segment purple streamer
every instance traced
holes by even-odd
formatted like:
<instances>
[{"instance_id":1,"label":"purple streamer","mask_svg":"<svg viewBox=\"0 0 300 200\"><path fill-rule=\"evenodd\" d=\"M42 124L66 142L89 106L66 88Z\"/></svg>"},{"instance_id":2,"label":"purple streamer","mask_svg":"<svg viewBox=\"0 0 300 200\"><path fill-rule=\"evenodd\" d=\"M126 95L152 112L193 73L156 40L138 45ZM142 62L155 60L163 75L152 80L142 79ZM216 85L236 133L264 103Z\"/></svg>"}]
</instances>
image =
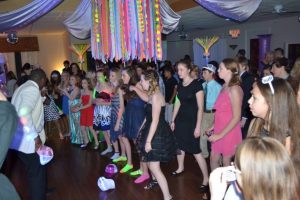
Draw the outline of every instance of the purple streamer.
<instances>
[{"instance_id":1,"label":"purple streamer","mask_svg":"<svg viewBox=\"0 0 300 200\"><path fill-rule=\"evenodd\" d=\"M0 32L6 32L20 29L30 24L31 24L42 16L46 14L53 9L63 1L61 0L36 0L21 8L7 13L1 14L0 15Z\"/></svg>"}]
</instances>

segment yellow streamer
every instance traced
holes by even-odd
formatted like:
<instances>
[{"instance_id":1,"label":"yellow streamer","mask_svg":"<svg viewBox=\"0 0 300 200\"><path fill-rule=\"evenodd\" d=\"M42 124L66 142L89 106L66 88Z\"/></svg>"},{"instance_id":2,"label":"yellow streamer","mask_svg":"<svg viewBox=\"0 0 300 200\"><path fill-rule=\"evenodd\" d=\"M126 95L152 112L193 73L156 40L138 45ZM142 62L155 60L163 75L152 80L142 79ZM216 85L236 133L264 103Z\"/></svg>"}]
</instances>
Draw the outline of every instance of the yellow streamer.
<instances>
[{"instance_id":1,"label":"yellow streamer","mask_svg":"<svg viewBox=\"0 0 300 200\"><path fill-rule=\"evenodd\" d=\"M208 57L210 55L209 50L213 44L215 44L219 39L219 37L217 36L212 36L212 37L196 38L195 40L204 50L204 56Z\"/></svg>"}]
</instances>

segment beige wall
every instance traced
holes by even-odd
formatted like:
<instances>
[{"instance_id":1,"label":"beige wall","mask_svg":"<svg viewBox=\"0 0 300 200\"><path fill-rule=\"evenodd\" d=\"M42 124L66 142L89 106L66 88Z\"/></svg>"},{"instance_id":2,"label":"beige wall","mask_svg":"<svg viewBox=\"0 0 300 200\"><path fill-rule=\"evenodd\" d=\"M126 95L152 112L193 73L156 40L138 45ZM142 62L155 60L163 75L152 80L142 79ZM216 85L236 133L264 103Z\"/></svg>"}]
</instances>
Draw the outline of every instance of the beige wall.
<instances>
[{"instance_id":1,"label":"beige wall","mask_svg":"<svg viewBox=\"0 0 300 200\"><path fill-rule=\"evenodd\" d=\"M40 51L38 53L37 57L38 62L37 64L41 66L49 76L53 70L57 70L61 72L61 71L63 67L63 61L67 59L70 60L71 55L71 51L69 49L70 42L68 33L64 32L66 33L58 34L44 34L38 35L38 39Z\"/></svg>"}]
</instances>

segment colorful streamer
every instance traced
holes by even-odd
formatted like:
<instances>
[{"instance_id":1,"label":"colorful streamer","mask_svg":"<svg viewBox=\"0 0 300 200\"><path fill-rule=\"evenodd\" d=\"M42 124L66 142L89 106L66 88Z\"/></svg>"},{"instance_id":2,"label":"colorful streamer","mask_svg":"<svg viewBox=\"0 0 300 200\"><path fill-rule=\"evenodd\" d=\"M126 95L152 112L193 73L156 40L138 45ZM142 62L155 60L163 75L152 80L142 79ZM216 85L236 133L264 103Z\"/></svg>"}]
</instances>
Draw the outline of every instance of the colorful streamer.
<instances>
[{"instance_id":1,"label":"colorful streamer","mask_svg":"<svg viewBox=\"0 0 300 200\"><path fill-rule=\"evenodd\" d=\"M127 61L131 59L161 60L162 58L162 42L161 40L162 24L160 9L160 0L94 0L92 6L93 13L92 22L92 35L91 44L93 53L92 54L95 59L101 59L104 63L108 60L122 60Z\"/></svg>"}]
</instances>

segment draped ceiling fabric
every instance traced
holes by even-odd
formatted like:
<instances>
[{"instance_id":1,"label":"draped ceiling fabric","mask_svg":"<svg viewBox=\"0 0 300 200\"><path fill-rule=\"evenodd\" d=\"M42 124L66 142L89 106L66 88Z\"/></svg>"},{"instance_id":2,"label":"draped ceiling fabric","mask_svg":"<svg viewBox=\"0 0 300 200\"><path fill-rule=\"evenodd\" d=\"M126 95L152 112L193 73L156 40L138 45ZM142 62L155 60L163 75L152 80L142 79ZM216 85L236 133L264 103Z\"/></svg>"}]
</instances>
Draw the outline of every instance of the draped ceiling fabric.
<instances>
[{"instance_id":1,"label":"draped ceiling fabric","mask_svg":"<svg viewBox=\"0 0 300 200\"><path fill-rule=\"evenodd\" d=\"M215 14L241 22L246 20L256 11L262 0L238 0L240 1L234 0L195 0L195 1L208 10L214 13Z\"/></svg>"},{"instance_id":2,"label":"draped ceiling fabric","mask_svg":"<svg viewBox=\"0 0 300 200\"><path fill-rule=\"evenodd\" d=\"M91 20L92 16L92 5L91 0L82 0L81 4L77 7L75 11L69 18L64 21L64 23L69 32L75 37L81 39L85 39L90 37L91 30L92 26ZM179 23L181 16L177 14L177 13L173 11L165 0L160 0L160 9L163 29L161 33L168 34L174 30L175 30Z\"/></svg>"},{"instance_id":3,"label":"draped ceiling fabric","mask_svg":"<svg viewBox=\"0 0 300 200\"><path fill-rule=\"evenodd\" d=\"M33 1L27 5L19 9L9 12L2 14L0 14L0 32L4 32L13 31L20 29L32 23L39 18L50 11L62 2L64 0L35 0Z\"/></svg>"},{"instance_id":4,"label":"draped ceiling fabric","mask_svg":"<svg viewBox=\"0 0 300 200\"><path fill-rule=\"evenodd\" d=\"M92 5L91 0L82 0L80 4L78 6L73 14L68 18L64 21L64 24L70 33L75 37L81 39L86 39L90 37L92 22L91 17L92 19Z\"/></svg>"},{"instance_id":5,"label":"draped ceiling fabric","mask_svg":"<svg viewBox=\"0 0 300 200\"><path fill-rule=\"evenodd\" d=\"M181 16L174 12L165 0L160 0L160 8L163 28L162 33L167 34L168 34L175 30L179 23Z\"/></svg>"}]
</instances>

